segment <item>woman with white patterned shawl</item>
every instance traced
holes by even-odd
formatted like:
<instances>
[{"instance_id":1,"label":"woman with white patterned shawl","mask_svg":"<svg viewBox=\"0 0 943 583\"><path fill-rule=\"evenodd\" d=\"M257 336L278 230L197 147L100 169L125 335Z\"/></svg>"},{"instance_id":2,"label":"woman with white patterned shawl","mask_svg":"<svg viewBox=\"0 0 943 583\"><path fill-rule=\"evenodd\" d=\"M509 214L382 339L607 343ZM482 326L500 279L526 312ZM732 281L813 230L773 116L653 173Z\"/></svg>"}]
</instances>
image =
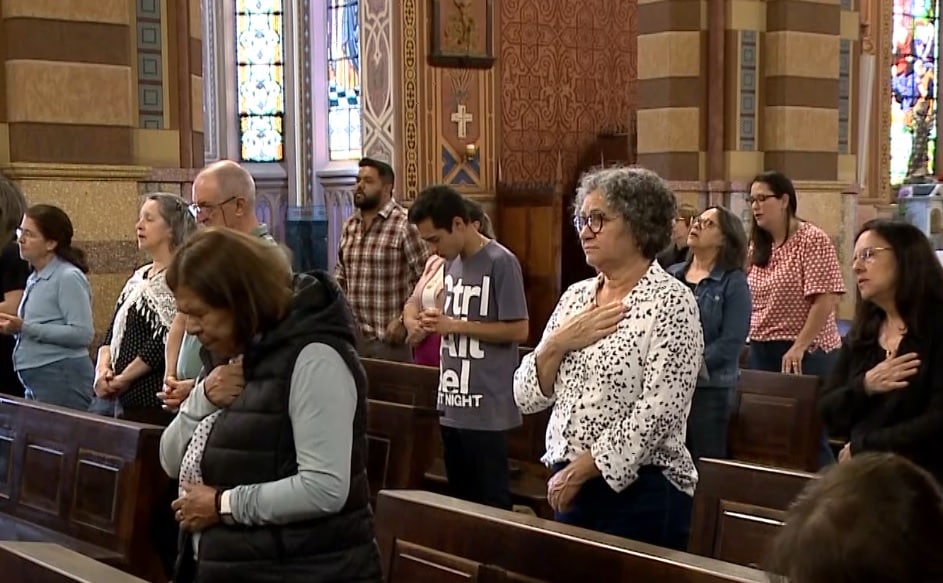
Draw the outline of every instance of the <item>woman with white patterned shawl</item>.
<instances>
[{"instance_id":1,"label":"woman with white patterned shawl","mask_svg":"<svg viewBox=\"0 0 943 583\"><path fill-rule=\"evenodd\" d=\"M136 233L139 248L150 256L151 262L136 270L125 285L118 299L113 317L98 353L94 390L97 398L92 407L95 412L115 415L138 421L168 424L170 414L163 411L157 395L163 387L164 351L169 327L176 314L175 297L166 284L164 272L176 250L197 227L184 199L172 194L157 193L149 195L141 208ZM114 405L110 411L101 406L109 402Z\"/></svg>"}]
</instances>

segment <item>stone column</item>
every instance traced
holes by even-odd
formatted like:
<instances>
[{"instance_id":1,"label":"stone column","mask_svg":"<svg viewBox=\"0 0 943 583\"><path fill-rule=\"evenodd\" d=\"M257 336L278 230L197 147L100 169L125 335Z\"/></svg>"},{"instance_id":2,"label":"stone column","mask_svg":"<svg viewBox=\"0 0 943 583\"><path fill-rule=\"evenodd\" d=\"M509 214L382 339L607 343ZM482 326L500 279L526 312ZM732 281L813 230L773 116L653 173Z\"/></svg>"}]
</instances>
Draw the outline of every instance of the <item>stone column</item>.
<instances>
[{"instance_id":1,"label":"stone column","mask_svg":"<svg viewBox=\"0 0 943 583\"><path fill-rule=\"evenodd\" d=\"M847 0L767 0L765 28L760 47L761 79L758 89L762 115L759 127L760 147L764 154L764 167L784 172L796 183L799 215L813 221L831 235L843 265L848 265L855 225L856 162L852 118L854 97L851 92L853 42L858 38L858 17ZM847 294L839 311L844 317L850 316L854 294Z\"/></svg>"},{"instance_id":2,"label":"stone column","mask_svg":"<svg viewBox=\"0 0 943 583\"><path fill-rule=\"evenodd\" d=\"M190 10L186 0L155 0L76 2L35 2L31 0L1 0L0 5L0 35L4 40L0 53L0 171L18 183L31 203L57 204L71 216L76 232L76 243L87 251L91 262L96 329L102 333L113 311L115 298L139 258L133 231L145 184L154 182L153 167L182 167L179 114L168 104L177 102L178 81L171 74L177 59L190 57L170 47L178 9ZM188 67L185 93L192 93Z\"/></svg>"},{"instance_id":3,"label":"stone column","mask_svg":"<svg viewBox=\"0 0 943 583\"><path fill-rule=\"evenodd\" d=\"M638 105L637 118L638 140L638 163L656 172L673 183L681 201L702 205L703 182L706 178L705 163L706 135L706 19L702 15L707 9L707 0L638 0Z\"/></svg>"}]
</instances>

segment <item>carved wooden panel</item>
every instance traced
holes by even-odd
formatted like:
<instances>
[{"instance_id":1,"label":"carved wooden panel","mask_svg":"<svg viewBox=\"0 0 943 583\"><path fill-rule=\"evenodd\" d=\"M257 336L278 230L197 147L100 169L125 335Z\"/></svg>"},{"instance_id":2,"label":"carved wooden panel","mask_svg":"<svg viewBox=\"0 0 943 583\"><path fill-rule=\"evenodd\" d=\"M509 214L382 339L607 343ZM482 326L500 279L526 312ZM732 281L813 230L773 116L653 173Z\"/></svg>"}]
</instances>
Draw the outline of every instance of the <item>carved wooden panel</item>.
<instances>
[{"instance_id":1,"label":"carved wooden panel","mask_svg":"<svg viewBox=\"0 0 943 583\"><path fill-rule=\"evenodd\" d=\"M12 434L5 433L5 430L0 429L0 499L8 499L11 495L13 463L13 438Z\"/></svg>"},{"instance_id":2,"label":"carved wooden panel","mask_svg":"<svg viewBox=\"0 0 943 583\"><path fill-rule=\"evenodd\" d=\"M374 470L383 473L371 475L371 495L375 495L378 490L372 488L379 486L390 488L421 488L425 471L432 462L434 444L438 442L438 413L433 409L380 401L368 400L368 407L368 453L368 462Z\"/></svg>"},{"instance_id":3,"label":"carved wooden panel","mask_svg":"<svg viewBox=\"0 0 943 583\"><path fill-rule=\"evenodd\" d=\"M148 577L162 570L151 542L151 519L154 505L166 503L161 497L169 482L159 464L159 439L163 428L102 417L16 398L0 397L0 481L0 516L0 540L50 541Z\"/></svg>"},{"instance_id":4,"label":"carved wooden panel","mask_svg":"<svg viewBox=\"0 0 943 583\"><path fill-rule=\"evenodd\" d=\"M818 455L823 427L816 411L816 402L820 381L818 377L803 375L787 375L746 369L742 371L737 390L735 411L731 420L729 440L730 456L735 459L781 467L814 471L818 469Z\"/></svg>"},{"instance_id":5,"label":"carved wooden panel","mask_svg":"<svg viewBox=\"0 0 943 583\"><path fill-rule=\"evenodd\" d=\"M538 187L501 184L497 196L499 230L498 239L515 254L520 262L524 280L529 314L530 335L527 344L536 345L560 295L560 250L562 215L562 197L552 186Z\"/></svg>"},{"instance_id":6,"label":"carved wooden panel","mask_svg":"<svg viewBox=\"0 0 943 583\"><path fill-rule=\"evenodd\" d=\"M705 459L699 462L699 480L695 495L689 548L689 552L746 566L761 564L765 556L770 542L781 525L786 511L809 481L816 478L815 474L728 460Z\"/></svg>"},{"instance_id":7,"label":"carved wooden panel","mask_svg":"<svg viewBox=\"0 0 943 583\"><path fill-rule=\"evenodd\" d=\"M377 538L387 579L390 583L438 582L521 583L588 581L655 581L697 583L765 583L769 580L762 572L594 532L521 514L470 503L427 492L411 491L383 491L378 498L376 516Z\"/></svg>"}]
</instances>

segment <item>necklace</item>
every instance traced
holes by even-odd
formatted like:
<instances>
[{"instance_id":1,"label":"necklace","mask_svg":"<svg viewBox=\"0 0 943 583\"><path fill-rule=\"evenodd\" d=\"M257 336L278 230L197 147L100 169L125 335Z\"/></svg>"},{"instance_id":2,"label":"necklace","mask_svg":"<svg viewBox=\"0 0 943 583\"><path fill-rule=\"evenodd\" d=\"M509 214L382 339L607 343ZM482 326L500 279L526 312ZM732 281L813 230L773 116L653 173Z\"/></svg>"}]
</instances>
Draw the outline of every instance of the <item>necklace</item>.
<instances>
[{"instance_id":1,"label":"necklace","mask_svg":"<svg viewBox=\"0 0 943 583\"><path fill-rule=\"evenodd\" d=\"M896 334L892 335L887 330L892 326L885 324L882 328L879 339L880 343L884 349L886 359L890 359L895 357L898 351L903 338L907 331L906 325L896 325Z\"/></svg>"}]
</instances>

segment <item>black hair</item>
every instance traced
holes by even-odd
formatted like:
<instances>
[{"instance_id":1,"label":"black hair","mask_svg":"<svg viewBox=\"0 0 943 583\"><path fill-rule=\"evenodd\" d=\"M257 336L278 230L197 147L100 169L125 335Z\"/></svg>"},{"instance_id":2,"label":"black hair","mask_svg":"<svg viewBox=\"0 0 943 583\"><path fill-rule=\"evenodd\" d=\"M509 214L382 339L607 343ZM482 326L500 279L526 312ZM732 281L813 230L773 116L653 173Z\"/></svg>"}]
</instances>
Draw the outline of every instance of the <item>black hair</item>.
<instances>
[{"instance_id":1,"label":"black hair","mask_svg":"<svg viewBox=\"0 0 943 583\"><path fill-rule=\"evenodd\" d=\"M409 222L417 224L429 218L436 229L441 229L451 232L454 219L458 217L466 224L470 222L469 210L462 195L449 185L435 185L422 190L410 206L408 216Z\"/></svg>"},{"instance_id":2,"label":"black hair","mask_svg":"<svg viewBox=\"0 0 943 583\"><path fill-rule=\"evenodd\" d=\"M360 160L358 166L361 168L368 167L376 169L382 183L393 186L395 182L395 176L393 168L387 163L374 159L365 157Z\"/></svg>"},{"instance_id":3,"label":"black hair","mask_svg":"<svg viewBox=\"0 0 943 583\"><path fill-rule=\"evenodd\" d=\"M751 186L758 182L767 185L775 198L779 199L785 196L789 196L787 215L787 224L797 213L797 199L795 189L791 180L781 172L770 170L757 175L751 182ZM750 238L753 245L752 264L761 267L767 267L771 258L773 241L772 234L758 226L753 218Z\"/></svg>"}]
</instances>

